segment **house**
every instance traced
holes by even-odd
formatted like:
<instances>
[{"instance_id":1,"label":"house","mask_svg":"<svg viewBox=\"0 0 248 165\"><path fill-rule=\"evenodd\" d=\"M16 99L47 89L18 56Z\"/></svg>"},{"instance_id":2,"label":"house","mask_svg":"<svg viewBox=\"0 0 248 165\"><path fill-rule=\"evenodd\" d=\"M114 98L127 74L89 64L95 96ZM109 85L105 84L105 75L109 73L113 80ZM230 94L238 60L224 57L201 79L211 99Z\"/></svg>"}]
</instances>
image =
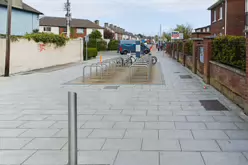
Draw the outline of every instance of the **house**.
<instances>
[{"instance_id":1,"label":"house","mask_svg":"<svg viewBox=\"0 0 248 165\"><path fill-rule=\"evenodd\" d=\"M211 11L211 34L215 36L222 35L231 35L242 36L245 34L244 31L246 27L245 26L245 1L248 1L246 0L219 0L207 9Z\"/></svg>"},{"instance_id":2,"label":"house","mask_svg":"<svg viewBox=\"0 0 248 165\"><path fill-rule=\"evenodd\" d=\"M195 29L194 32L192 32L191 38L203 38L207 36L211 36L211 26L209 25L210 26L206 26L198 28Z\"/></svg>"},{"instance_id":3,"label":"house","mask_svg":"<svg viewBox=\"0 0 248 165\"><path fill-rule=\"evenodd\" d=\"M123 38L124 32L125 34L125 29L124 29L112 24L109 25L108 23L104 23L106 24L104 25L106 29L110 30L113 34L114 32L114 39L117 40L122 40Z\"/></svg>"},{"instance_id":4,"label":"house","mask_svg":"<svg viewBox=\"0 0 248 165\"><path fill-rule=\"evenodd\" d=\"M70 22L70 26L71 38L75 38L82 37L82 38L92 33L92 31L97 30L101 32L103 38L104 34L104 28L100 26L99 27L99 22L94 23L86 19L76 19L72 18ZM58 34L65 34L67 33L67 29L66 18L60 17L44 17L40 19L40 23L39 32L44 32Z\"/></svg>"},{"instance_id":5,"label":"house","mask_svg":"<svg viewBox=\"0 0 248 165\"><path fill-rule=\"evenodd\" d=\"M13 0L12 3L12 24L11 31L12 35L16 35L21 36L26 34L27 33L32 33L33 31L34 30L39 29L39 15L41 15L43 14L39 11L33 8L21 0ZM7 20L7 9L8 1L6 0L0 0L0 34L6 34Z\"/></svg>"}]
</instances>

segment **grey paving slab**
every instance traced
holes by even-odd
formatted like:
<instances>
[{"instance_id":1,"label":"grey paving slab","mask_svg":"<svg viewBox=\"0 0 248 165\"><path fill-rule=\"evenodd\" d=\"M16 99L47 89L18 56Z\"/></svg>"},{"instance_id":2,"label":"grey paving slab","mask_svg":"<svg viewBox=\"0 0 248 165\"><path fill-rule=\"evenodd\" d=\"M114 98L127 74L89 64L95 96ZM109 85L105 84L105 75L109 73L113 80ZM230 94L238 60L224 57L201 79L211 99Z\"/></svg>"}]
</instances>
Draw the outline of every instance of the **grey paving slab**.
<instances>
[{"instance_id":1,"label":"grey paving slab","mask_svg":"<svg viewBox=\"0 0 248 165\"><path fill-rule=\"evenodd\" d=\"M186 116L187 120L191 122L214 122L214 118L211 116Z\"/></svg>"},{"instance_id":2,"label":"grey paving slab","mask_svg":"<svg viewBox=\"0 0 248 165\"><path fill-rule=\"evenodd\" d=\"M100 110L96 111L95 115L117 115L121 113L123 111L121 110L114 110L116 111L110 110Z\"/></svg>"},{"instance_id":3,"label":"grey paving slab","mask_svg":"<svg viewBox=\"0 0 248 165\"><path fill-rule=\"evenodd\" d=\"M25 129L0 129L0 137L17 137L22 134L26 131L28 130Z\"/></svg>"},{"instance_id":4,"label":"grey paving slab","mask_svg":"<svg viewBox=\"0 0 248 165\"><path fill-rule=\"evenodd\" d=\"M123 150L138 151L141 149L141 145L142 141L141 139L107 139L106 142L103 147L102 150L121 150L119 151Z\"/></svg>"},{"instance_id":5,"label":"grey paving slab","mask_svg":"<svg viewBox=\"0 0 248 165\"><path fill-rule=\"evenodd\" d=\"M211 122L209 123L205 123L208 129L215 130L235 130L239 128L233 123L229 123L215 122Z\"/></svg>"},{"instance_id":6,"label":"grey paving slab","mask_svg":"<svg viewBox=\"0 0 248 165\"><path fill-rule=\"evenodd\" d=\"M50 115L44 120L55 121L67 121L68 119L68 115Z\"/></svg>"},{"instance_id":7,"label":"grey paving slab","mask_svg":"<svg viewBox=\"0 0 248 165\"><path fill-rule=\"evenodd\" d=\"M214 116L215 121L220 122L244 122L240 117L236 116Z\"/></svg>"},{"instance_id":8,"label":"grey paving slab","mask_svg":"<svg viewBox=\"0 0 248 165\"><path fill-rule=\"evenodd\" d=\"M189 130L193 129L192 130L194 129L199 130L206 129L206 127L204 123L192 122L175 122L176 129L182 129Z\"/></svg>"},{"instance_id":9,"label":"grey paving slab","mask_svg":"<svg viewBox=\"0 0 248 165\"><path fill-rule=\"evenodd\" d=\"M241 154L243 153L229 153L207 152L203 152L202 155L206 165L247 165L248 163L247 159Z\"/></svg>"},{"instance_id":10,"label":"grey paving slab","mask_svg":"<svg viewBox=\"0 0 248 165\"><path fill-rule=\"evenodd\" d=\"M159 139L193 139L193 138L192 134L190 130L159 130Z\"/></svg>"},{"instance_id":11,"label":"grey paving slab","mask_svg":"<svg viewBox=\"0 0 248 165\"><path fill-rule=\"evenodd\" d=\"M240 129L244 130L248 130L248 123L235 123L236 126Z\"/></svg>"},{"instance_id":12,"label":"grey paving slab","mask_svg":"<svg viewBox=\"0 0 248 165\"><path fill-rule=\"evenodd\" d=\"M180 140L180 144L181 144L182 151L188 151L192 152L199 151L221 151L219 146L218 145L215 140Z\"/></svg>"},{"instance_id":13,"label":"grey paving slab","mask_svg":"<svg viewBox=\"0 0 248 165\"><path fill-rule=\"evenodd\" d=\"M137 115L138 116L146 116L147 112L146 110L141 110L143 111L139 110L123 110L121 114L126 115L133 116Z\"/></svg>"},{"instance_id":14,"label":"grey paving slab","mask_svg":"<svg viewBox=\"0 0 248 165\"><path fill-rule=\"evenodd\" d=\"M183 122L186 121L186 117L184 116L159 116L159 121L165 121L174 122L179 121Z\"/></svg>"},{"instance_id":15,"label":"grey paving slab","mask_svg":"<svg viewBox=\"0 0 248 165\"><path fill-rule=\"evenodd\" d=\"M204 139L209 140L224 139L229 139L229 138L225 133L224 131L220 130L192 130L193 135L195 139Z\"/></svg>"},{"instance_id":16,"label":"grey paving slab","mask_svg":"<svg viewBox=\"0 0 248 165\"><path fill-rule=\"evenodd\" d=\"M83 128L87 128L85 129L92 128L92 129L99 128L112 128L114 126L115 122L98 121L88 121L82 126L80 127Z\"/></svg>"},{"instance_id":17,"label":"grey paving slab","mask_svg":"<svg viewBox=\"0 0 248 165\"><path fill-rule=\"evenodd\" d=\"M87 137L92 133L93 129L78 129L77 133L79 138L82 138ZM61 130L57 132L57 133L52 136L53 137L62 137L60 138L64 137L68 137L68 129L61 129Z\"/></svg>"},{"instance_id":18,"label":"grey paving slab","mask_svg":"<svg viewBox=\"0 0 248 165\"><path fill-rule=\"evenodd\" d=\"M28 149L39 150L43 149L48 150L58 150L62 149L65 144L66 144L68 139L66 138L36 138L33 140L24 147L23 149Z\"/></svg>"},{"instance_id":19,"label":"grey paving slab","mask_svg":"<svg viewBox=\"0 0 248 165\"><path fill-rule=\"evenodd\" d=\"M160 165L205 165L203 160L201 154L197 152L161 152L160 155Z\"/></svg>"},{"instance_id":20,"label":"grey paving slab","mask_svg":"<svg viewBox=\"0 0 248 165\"><path fill-rule=\"evenodd\" d=\"M217 140L218 143L222 150L222 151L229 152L244 152L246 151L247 153L248 149L248 140Z\"/></svg>"},{"instance_id":21,"label":"grey paving slab","mask_svg":"<svg viewBox=\"0 0 248 165\"><path fill-rule=\"evenodd\" d=\"M0 150L16 150L20 149L30 142L33 138L0 138Z\"/></svg>"},{"instance_id":22,"label":"grey paving slab","mask_svg":"<svg viewBox=\"0 0 248 165\"><path fill-rule=\"evenodd\" d=\"M55 124L55 121L28 121L30 122L26 122L22 125L18 127L20 128L48 128L54 124Z\"/></svg>"},{"instance_id":23,"label":"grey paving slab","mask_svg":"<svg viewBox=\"0 0 248 165\"><path fill-rule=\"evenodd\" d=\"M88 136L91 138L123 138L124 135L126 130L124 129L94 129L92 133Z\"/></svg>"},{"instance_id":24,"label":"grey paving slab","mask_svg":"<svg viewBox=\"0 0 248 165\"><path fill-rule=\"evenodd\" d=\"M68 128L68 121L57 121L48 128L58 128L59 129ZM77 124L78 129L79 128L83 126L85 123L85 121L78 121Z\"/></svg>"},{"instance_id":25,"label":"grey paving slab","mask_svg":"<svg viewBox=\"0 0 248 165\"><path fill-rule=\"evenodd\" d=\"M147 151L181 151L181 148L178 140L158 140L148 139L144 139L143 142L142 146L142 150Z\"/></svg>"},{"instance_id":26,"label":"grey paving slab","mask_svg":"<svg viewBox=\"0 0 248 165\"><path fill-rule=\"evenodd\" d=\"M103 119L103 115L78 115L78 120L81 121L101 121Z\"/></svg>"},{"instance_id":27,"label":"grey paving slab","mask_svg":"<svg viewBox=\"0 0 248 165\"><path fill-rule=\"evenodd\" d=\"M199 116L199 113L195 111L173 111L173 115L178 116Z\"/></svg>"},{"instance_id":28,"label":"grey paving slab","mask_svg":"<svg viewBox=\"0 0 248 165\"><path fill-rule=\"evenodd\" d=\"M166 115L164 116L168 115L171 116L173 114L172 111L167 111L157 110L153 110L152 112L150 109L147 113L148 116L154 116L152 115L157 116L161 116Z\"/></svg>"},{"instance_id":29,"label":"grey paving slab","mask_svg":"<svg viewBox=\"0 0 248 165\"><path fill-rule=\"evenodd\" d=\"M132 116L131 121L139 121L143 122L148 121L158 121L158 116Z\"/></svg>"},{"instance_id":30,"label":"grey paving slab","mask_svg":"<svg viewBox=\"0 0 248 165\"><path fill-rule=\"evenodd\" d=\"M158 130L136 130L128 129L125 134L124 138L132 138L130 139L137 138L142 139L142 138L146 139L144 138L153 139L158 139Z\"/></svg>"},{"instance_id":31,"label":"grey paving slab","mask_svg":"<svg viewBox=\"0 0 248 165\"><path fill-rule=\"evenodd\" d=\"M145 129L170 129L168 130L172 129L175 129L175 123L173 122L145 122Z\"/></svg>"},{"instance_id":32,"label":"grey paving slab","mask_svg":"<svg viewBox=\"0 0 248 165\"><path fill-rule=\"evenodd\" d=\"M26 159L32 155L35 151L31 151L15 150L7 150L5 151L0 151L0 156L1 160L0 163L1 165L18 164L22 164Z\"/></svg>"},{"instance_id":33,"label":"grey paving slab","mask_svg":"<svg viewBox=\"0 0 248 165\"><path fill-rule=\"evenodd\" d=\"M125 121L130 121L131 117L131 116L122 115L114 116L116 115L112 115L110 116L104 116L102 120L103 121L114 121L118 122Z\"/></svg>"},{"instance_id":34,"label":"grey paving slab","mask_svg":"<svg viewBox=\"0 0 248 165\"><path fill-rule=\"evenodd\" d=\"M143 123L145 122L116 122L113 128L120 129L143 129L145 124Z\"/></svg>"},{"instance_id":35,"label":"grey paving slab","mask_svg":"<svg viewBox=\"0 0 248 165\"><path fill-rule=\"evenodd\" d=\"M38 151L29 158L24 162L24 165L63 165L67 164L68 160L68 155L67 151L51 151L47 150L45 151ZM20 151L23 152L25 151Z\"/></svg>"},{"instance_id":36,"label":"grey paving slab","mask_svg":"<svg viewBox=\"0 0 248 165\"><path fill-rule=\"evenodd\" d=\"M78 150L92 150L90 151L95 150L100 151L102 148L106 140L104 139L95 139L89 138L91 139L86 139L78 138ZM68 150L68 142L63 148L63 150Z\"/></svg>"},{"instance_id":37,"label":"grey paving slab","mask_svg":"<svg viewBox=\"0 0 248 165\"><path fill-rule=\"evenodd\" d=\"M149 152L131 151L120 151L118 154L118 155L114 164L115 165L159 165L159 153L157 152Z\"/></svg>"},{"instance_id":38,"label":"grey paving slab","mask_svg":"<svg viewBox=\"0 0 248 165\"><path fill-rule=\"evenodd\" d=\"M2 128L6 129L11 128L16 128L20 126L24 123L26 122L22 121L0 121L0 130Z\"/></svg>"},{"instance_id":39,"label":"grey paving slab","mask_svg":"<svg viewBox=\"0 0 248 165\"><path fill-rule=\"evenodd\" d=\"M248 131L246 130L233 130L231 131L226 131L226 134L231 138L229 139L237 140L235 139L240 140L248 140Z\"/></svg>"},{"instance_id":40,"label":"grey paving slab","mask_svg":"<svg viewBox=\"0 0 248 165\"><path fill-rule=\"evenodd\" d=\"M23 115L22 117L18 118L18 120L23 121L39 121L43 120L49 116L46 115Z\"/></svg>"},{"instance_id":41,"label":"grey paving slab","mask_svg":"<svg viewBox=\"0 0 248 165\"><path fill-rule=\"evenodd\" d=\"M117 151L79 151L78 156L78 164L89 164L87 165L94 164L106 164L113 165L115 159L117 154Z\"/></svg>"},{"instance_id":42,"label":"grey paving slab","mask_svg":"<svg viewBox=\"0 0 248 165\"><path fill-rule=\"evenodd\" d=\"M26 138L33 137L51 137L57 133L58 131L59 133L59 129L28 129L28 130L21 134L20 137L28 137Z\"/></svg>"},{"instance_id":43,"label":"grey paving slab","mask_svg":"<svg viewBox=\"0 0 248 165\"><path fill-rule=\"evenodd\" d=\"M9 115L0 115L0 121L10 121L15 120L23 115L19 114L15 115L11 114L12 115L7 114Z\"/></svg>"}]
</instances>

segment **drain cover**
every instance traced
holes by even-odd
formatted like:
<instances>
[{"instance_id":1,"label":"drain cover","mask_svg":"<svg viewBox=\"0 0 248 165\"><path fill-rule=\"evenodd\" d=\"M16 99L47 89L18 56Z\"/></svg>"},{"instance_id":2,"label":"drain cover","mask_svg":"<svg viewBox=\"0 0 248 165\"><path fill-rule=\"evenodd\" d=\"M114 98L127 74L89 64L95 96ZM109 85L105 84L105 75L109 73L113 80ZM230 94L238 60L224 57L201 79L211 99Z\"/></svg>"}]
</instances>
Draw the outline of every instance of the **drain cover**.
<instances>
[{"instance_id":1,"label":"drain cover","mask_svg":"<svg viewBox=\"0 0 248 165\"><path fill-rule=\"evenodd\" d=\"M118 86L105 86L104 89L118 89L120 87Z\"/></svg>"},{"instance_id":2,"label":"drain cover","mask_svg":"<svg viewBox=\"0 0 248 165\"><path fill-rule=\"evenodd\" d=\"M228 111L228 109L221 103L217 100L200 100L200 102L204 108L208 111Z\"/></svg>"},{"instance_id":3,"label":"drain cover","mask_svg":"<svg viewBox=\"0 0 248 165\"><path fill-rule=\"evenodd\" d=\"M183 79L192 79L192 76L188 75L180 75L180 78Z\"/></svg>"}]
</instances>

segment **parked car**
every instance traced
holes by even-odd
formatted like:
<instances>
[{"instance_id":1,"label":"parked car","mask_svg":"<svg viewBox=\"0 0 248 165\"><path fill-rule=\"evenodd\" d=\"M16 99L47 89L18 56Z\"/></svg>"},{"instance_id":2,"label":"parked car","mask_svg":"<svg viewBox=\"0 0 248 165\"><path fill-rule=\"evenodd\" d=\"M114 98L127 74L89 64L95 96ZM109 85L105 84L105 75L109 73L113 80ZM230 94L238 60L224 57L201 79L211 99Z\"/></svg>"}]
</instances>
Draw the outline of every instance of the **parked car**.
<instances>
[{"instance_id":1,"label":"parked car","mask_svg":"<svg viewBox=\"0 0 248 165\"><path fill-rule=\"evenodd\" d=\"M119 48L118 52L120 52L120 54L123 54L121 55L125 54L125 55L131 52L131 53L135 53L136 51L136 41L134 40L121 40L119 46ZM148 48L145 44L141 43L141 53L144 54L149 54L150 52L150 48Z\"/></svg>"}]
</instances>

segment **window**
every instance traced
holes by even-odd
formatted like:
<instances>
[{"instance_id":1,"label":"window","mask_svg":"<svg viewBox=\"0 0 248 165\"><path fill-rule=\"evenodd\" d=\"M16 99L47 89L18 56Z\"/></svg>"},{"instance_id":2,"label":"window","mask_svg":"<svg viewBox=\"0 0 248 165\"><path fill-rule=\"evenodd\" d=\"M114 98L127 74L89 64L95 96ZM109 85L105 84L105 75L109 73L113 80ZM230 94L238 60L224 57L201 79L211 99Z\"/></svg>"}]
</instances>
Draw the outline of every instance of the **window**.
<instances>
[{"instance_id":1,"label":"window","mask_svg":"<svg viewBox=\"0 0 248 165\"><path fill-rule=\"evenodd\" d=\"M217 17L217 13L215 9L214 11L213 15L214 13L214 18L213 22L216 22Z\"/></svg>"},{"instance_id":2,"label":"window","mask_svg":"<svg viewBox=\"0 0 248 165\"><path fill-rule=\"evenodd\" d=\"M204 27L203 32L205 32L205 28Z\"/></svg>"},{"instance_id":3,"label":"window","mask_svg":"<svg viewBox=\"0 0 248 165\"><path fill-rule=\"evenodd\" d=\"M76 29L77 33L78 34L84 34L84 29L80 28L78 28Z\"/></svg>"},{"instance_id":4,"label":"window","mask_svg":"<svg viewBox=\"0 0 248 165\"><path fill-rule=\"evenodd\" d=\"M220 6L219 13L220 11L219 15L219 19L220 21L223 17L223 8L221 7Z\"/></svg>"},{"instance_id":5,"label":"window","mask_svg":"<svg viewBox=\"0 0 248 165\"><path fill-rule=\"evenodd\" d=\"M210 28L207 28L207 32L210 32Z\"/></svg>"},{"instance_id":6,"label":"window","mask_svg":"<svg viewBox=\"0 0 248 165\"><path fill-rule=\"evenodd\" d=\"M45 27L42 29L46 32L51 32L51 27Z\"/></svg>"}]
</instances>

